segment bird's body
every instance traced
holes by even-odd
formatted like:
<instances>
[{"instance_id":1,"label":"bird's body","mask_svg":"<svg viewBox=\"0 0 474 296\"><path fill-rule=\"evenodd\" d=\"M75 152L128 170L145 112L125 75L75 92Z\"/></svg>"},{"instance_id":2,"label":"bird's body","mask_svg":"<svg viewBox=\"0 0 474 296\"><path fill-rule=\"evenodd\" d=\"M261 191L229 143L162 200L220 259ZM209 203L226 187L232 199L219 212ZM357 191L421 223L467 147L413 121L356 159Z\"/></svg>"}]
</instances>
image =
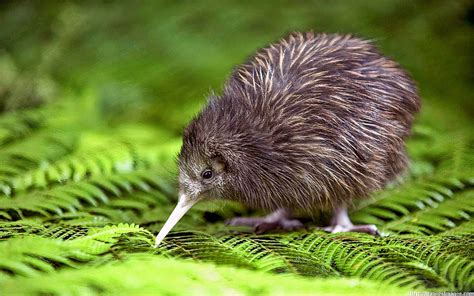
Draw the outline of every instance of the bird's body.
<instances>
[{"instance_id":1,"label":"bird's body","mask_svg":"<svg viewBox=\"0 0 474 296\"><path fill-rule=\"evenodd\" d=\"M401 174L407 166L405 139L409 135L412 122L420 104L415 85L406 73L396 63L381 55L371 43L348 35L333 35L305 33L294 33L279 42L262 49L232 73L220 97L211 97L207 105L185 130L183 145L179 159L181 192L190 200L222 198L240 201L252 207L270 210L284 209L311 212L315 210L333 208L336 213L356 199L367 197ZM258 226L258 221L239 218L232 223ZM203 174L207 169L214 175L208 180Z\"/></svg>"}]
</instances>

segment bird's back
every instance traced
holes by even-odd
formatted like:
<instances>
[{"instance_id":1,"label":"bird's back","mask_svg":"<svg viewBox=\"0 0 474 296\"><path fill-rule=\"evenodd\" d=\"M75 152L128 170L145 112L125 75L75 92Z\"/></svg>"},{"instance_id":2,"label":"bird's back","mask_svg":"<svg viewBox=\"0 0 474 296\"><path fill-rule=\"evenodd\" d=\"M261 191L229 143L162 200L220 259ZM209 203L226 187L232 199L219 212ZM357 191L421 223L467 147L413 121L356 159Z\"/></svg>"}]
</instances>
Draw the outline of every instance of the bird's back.
<instances>
[{"instance_id":1,"label":"bird's back","mask_svg":"<svg viewBox=\"0 0 474 296\"><path fill-rule=\"evenodd\" d=\"M418 111L420 104L415 85L406 73L393 61L381 55L371 43L348 35L333 35L305 33L296 33L263 49L234 71L226 84L221 98L213 101L208 109L225 128L230 135L236 127L243 138L256 134L255 140L275 163L273 167L285 165L285 169L292 180L284 180L288 186L298 188L284 194L305 195L316 203L333 203L365 197L400 174L407 166L404 141L409 134L414 115ZM276 182L281 182L284 177L276 172L271 172ZM260 168L270 170L271 160L268 165Z\"/></svg>"}]
</instances>

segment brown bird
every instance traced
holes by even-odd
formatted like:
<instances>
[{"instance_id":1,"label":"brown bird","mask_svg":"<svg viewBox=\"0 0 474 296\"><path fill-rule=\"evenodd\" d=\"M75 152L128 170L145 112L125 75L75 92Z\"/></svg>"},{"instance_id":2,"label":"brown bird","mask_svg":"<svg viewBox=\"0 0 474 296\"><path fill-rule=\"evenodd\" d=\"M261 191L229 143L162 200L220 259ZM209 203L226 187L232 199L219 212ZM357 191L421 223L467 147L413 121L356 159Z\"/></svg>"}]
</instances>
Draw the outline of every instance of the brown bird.
<instances>
[{"instance_id":1,"label":"brown bird","mask_svg":"<svg viewBox=\"0 0 474 296\"><path fill-rule=\"evenodd\" d=\"M238 217L230 220L228 224L253 226L260 233L274 228L293 229L301 227L302 223L291 216L295 211L310 213L320 210L333 210L332 224L324 229L331 232L357 231L378 234L376 225L352 225L347 210L354 200L366 198L403 173L408 163L405 148L405 140L409 134L414 116L421 106L416 87L406 72L395 62L380 54L372 43L349 35L315 34L310 32L293 34L260 50L245 63L235 69L225 85L222 95L210 97L207 104L184 131L183 144L179 157L179 203L155 240L157 246L180 218L197 202L204 199L228 199L241 202L253 208L259 208L274 212L264 217Z\"/></svg>"}]
</instances>

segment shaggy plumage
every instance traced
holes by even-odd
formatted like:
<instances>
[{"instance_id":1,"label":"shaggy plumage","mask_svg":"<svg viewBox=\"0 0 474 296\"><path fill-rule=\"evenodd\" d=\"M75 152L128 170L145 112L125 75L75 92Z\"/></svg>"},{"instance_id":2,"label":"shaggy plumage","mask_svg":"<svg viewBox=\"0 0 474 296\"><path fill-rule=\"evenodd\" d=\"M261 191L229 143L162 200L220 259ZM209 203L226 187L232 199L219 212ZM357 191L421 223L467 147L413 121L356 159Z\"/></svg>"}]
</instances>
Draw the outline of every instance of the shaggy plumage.
<instances>
[{"instance_id":1,"label":"shaggy plumage","mask_svg":"<svg viewBox=\"0 0 474 296\"><path fill-rule=\"evenodd\" d=\"M295 33L263 49L232 73L219 97L211 96L207 105L185 130L182 149L179 156L180 178L180 202L157 238L157 245L190 206L201 199L232 199L256 208L276 211L264 218L236 218L230 221L230 225L250 225L261 231L276 228L294 229L303 226L299 221L290 219L291 212L296 210L310 213L318 209L333 208L334 214L329 231L359 231L378 234L375 225L353 225L347 214L347 207L353 200L367 197L401 174L408 165L404 142L410 131L414 115L421 107L415 84L397 63L381 55L372 43L347 35L334 35L306 33Z\"/></svg>"},{"instance_id":2,"label":"shaggy plumage","mask_svg":"<svg viewBox=\"0 0 474 296\"><path fill-rule=\"evenodd\" d=\"M285 208L305 210L309 211L366 197L403 172L407 165L404 141L409 134L414 115L418 111L420 104L415 85L398 64L380 54L370 42L347 35L305 34L295 33L261 50L252 58L233 72L226 84L222 96L210 98L209 103L185 130L183 147L179 159L182 177L180 182L186 189L186 179L199 176L201 170L195 168L205 165L212 168L212 159L217 159L224 167L221 179L204 194L208 197L234 199L253 207L270 209Z\"/></svg>"}]
</instances>

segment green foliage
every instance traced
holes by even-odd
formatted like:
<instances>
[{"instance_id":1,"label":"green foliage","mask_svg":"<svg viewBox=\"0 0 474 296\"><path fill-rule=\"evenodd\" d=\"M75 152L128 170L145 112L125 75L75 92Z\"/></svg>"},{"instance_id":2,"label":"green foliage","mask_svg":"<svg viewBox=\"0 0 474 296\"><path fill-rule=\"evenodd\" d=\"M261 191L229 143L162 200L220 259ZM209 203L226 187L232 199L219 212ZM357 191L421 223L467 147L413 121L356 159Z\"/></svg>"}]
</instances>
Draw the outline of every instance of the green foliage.
<instances>
[{"instance_id":1,"label":"green foliage","mask_svg":"<svg viewBox=\"0 0 474 296\"><path fill-rule=\"evenodd\" d=\"M5 121L18 121L20 125L27 118L43 118L41 124L26 130L21 136L13 137L0 149L0 158L13 168L2 175L0 202L0 269L3 292L7 294L16 288L18 292L50 292L63 293L92 291L113 293L118 288L110 283L123 276L137 283L136 287L149 287L151 279L145 276L137 280L133 270L144 267L157 272L152 276L166 282L167 266L173 271L183 266L176 281L186 281L201 269L211 270L219 278L213 287L200 282L195 289L214 289L235 288L237 281L227 276L232 272L249 276L245 284L237 285L237 290L250 293L259 287L267 293L301 282L301 293L307 292L303 286L316 291L330 285L337 285L342 291L355 284L354 294L375 292L382 283L397 293L397 287L413 290L469 291L473 289L474 263L474 237L471 218L474 214L473 176L467 168L474 163L463 163L464 170L448 165L456 157L462 157L464 162L469 162L469 157L457 154L472 153L471 147L457 146L460 150L452 150L448 138L415 134L410 144L411 150L422 142L445 141L445 148L438 151L443 157L427 172L412 176L358 205L351 216L356 222L377 224L385 236L380 238L354 233L328 234L318 230L315 224L306 230L284 234L278 233L263 235L236 233L223 224L223 220L244 210L233 205L218 207L203 205L190 212L157 250L152 247L154 237L175 204L171 165L162 166L164 157L173 158L180 144L173 136L161 136L162 142L152 141L155 131L140 125L107 129L105 134L97 130L70 131L54 128L55 118L40 117L47 109L30 110L28 115L12 117L7 113ZM282 286L277 288L263 284L267 280L281 273L293 275L282 279ZM425 152L418 151L417 158L412 161L414 168L425 160ZM17 125L5 125L7 132L13 134ZM228 267L217 268L197 262L208 262ZM154 285L155 291L168 291L169 287ZM308 282L300 276L319 278L317 282ZM15 168L17 158L26 162ZM209 215L216 215L215 222L209 222ZM44 145L34 151L31 145ZM141 134L126 132L141 129ZM53 285L60 279L65 285ZM182 263L187 258L196 263ZM346 279L363 278L362 282ZM177 287L175 292L186 293Z\"/></svg>"},{"instance_id":2,"label":"green foliage","mask_svg":"<svg viewBox=\"0 0 474 296\"><path fill-rule=\"evenodd\" d=\"M301 294L398 295L413 291L474 291L474 134L472 130L472 91L468 67L472 27L462 20L467 1L418 3L407 1L360 1L352 7L345 2L295 4L289 9L282 3L268 4L264 2L240 3L222 2L223 8L204 2L186 4L151 2L139 7L134 3L125 1L118 3L51 4L3 3L0 43L5 45L0 56L0 248L0 294L250 294ZM401 61L419 82L425 103L408 144L412 165L403 180L355 205L350 217L356 222L376 224L384 236L378 237L357 233L328 234L317 229L324 221L308 221L306 230L258 235L224 225L224 220L235 215L257 214L231 203L199 204L190 211L157 249L153 248L154 238L176 203L176 172L175 157L181 145L180 130L201 105L210 85L218 88L232 67L256 48L294 29L352 32L375 39L386 53ZM33 27L31 20L42 20Z\"/></svg>"},{"instance_id":3,"label":"green foliage","mask_svg":"<svg viewBox=\"0 0 474 296\"><path fill-rule=\"evenodd\" d=\"M385 295L399 295L408 291L406 289L389 286L383 284L351 279L310 279L291 276L275 275L226 267L217 267L212 265L164 259L156 256L141 255L131 256L124 261L95 268L87 267L80 270L67 270L63 272L51 272L41 277L10 279L4 281L1 290L7 294L30 294L34 293L51 294L84 294L91 295L104 293L113 295L146 294L172 295L177 294L185 295L194 294L212 295L233 294L262 295L287 294L310 295L332 295L336 285L339 292L345 295L372 295L382 290ZM153 276L142 276L147 273Z\"/></svg>"}]
</instances>

